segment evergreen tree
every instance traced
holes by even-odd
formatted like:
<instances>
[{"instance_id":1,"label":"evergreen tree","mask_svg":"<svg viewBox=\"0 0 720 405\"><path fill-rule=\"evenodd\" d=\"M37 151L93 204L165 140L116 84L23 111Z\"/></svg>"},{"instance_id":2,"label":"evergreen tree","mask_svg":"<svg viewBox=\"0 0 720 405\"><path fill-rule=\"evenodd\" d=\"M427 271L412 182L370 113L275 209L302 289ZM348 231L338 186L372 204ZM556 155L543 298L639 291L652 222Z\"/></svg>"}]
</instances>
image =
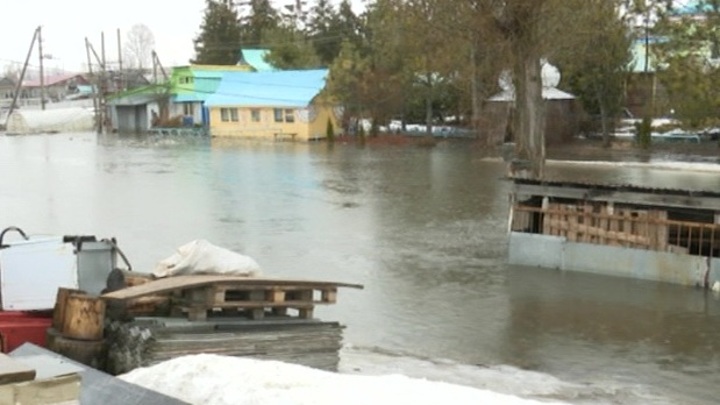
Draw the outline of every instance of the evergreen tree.
<instances>
[{"instance_id":1,"label":"evergreen tree","mask_svg":"<svg viewBox=\"0 0 720 405\"><path fill-rule=\"evenodd\" d=\"M234 65L238 62L240 47L240 30L237 23L238 15L226 0L206 0L206 10L200 28L200 33L194 40L195 57L190 63L197 64L230 65Z\"/></svg>"},{"instance_id":2,"label":"evergreen tree","mask_svg":"<svg viewBox=\"0 0 720 405\"><path fill-rule=\"evenodd\" d=\"M658 59L657 65L662 68L658 75L668 92L669 100L678 118L686 125L697 128L717 125L720 105L720 32L720 0L698 0L696 4L695 15L680 16L667 13L655 29L666 40L652 45L651 50Z\"/></svg>"},{"instance_id":3,"label":"evergreen tree","mask_svg":"<svg viewBox=\"0 0 720 405\"><path fill-rule=\"evenodd\" d=\"M297 69L316 68L322 65L311 43L305 38L304 34L293 26L288 25L284 25L264 32L263 40L270 52L266 57L266 61L279 69Z\"/></svg>"},{"instance_id":4,"label":"evergreen tree","mask_svg":"<svg viewBox=\"0 0 720 405\"><path fill-rule=\"evenodd\" d=\"M342 45L342 41L347 40L353 43L353 45L359 48L362 47L363 37L365 34L365 25L363 20L357 15L353 11L349 0L343 0L340 4L338 10L335 31L339 32L342 38L338 47L338 54Z\"/></svg>"},{"instance_id":5,"label":"evergreen tree","mask_svg":"<svg viewBox=\"0 0 720 405\"><path fill-rule=\"evenodd\" d=\"M331 63L339 53L342 40L341 32L338 30L339 26L339 18L329 0L318 0L315 6L311 9L307 32L308 36L314 47L315 51L323 65L327 66Z\"/></svg>"},{"instance_id":6,"label":"evergreen tree","mask_svg":"<svg viewBox=\"0 0 720 405\"><path fill-rule=\"evenodd\" d=\"M272 6L269 0L250 0L249 4L250 6L248 15L241 18L240 20L241 38L243 46L248 47L257 47L262 45L265 33L278 28L280 24L280 18L278 12Z\"/></svg>"},{"instance_id":7,"label":"evergreen tree","mask_svg":"<svg viewBox=\"0 0 720 405\"><path fill-rule=\"evenodd\" d=\"M574 19L566 23L566 28L572 28L574 35L563 40L564 45L555 50L555 58L568 86L580 99L586 112L599 116L605 147L610 145L610 131L623 106L625 85L632 56L630 52L631 44L630 28L619 8L620 2L608 0L566 0L577 5ZM583 29L591 26L597 28L592 30Z\"/></svg>"}]
</instances>

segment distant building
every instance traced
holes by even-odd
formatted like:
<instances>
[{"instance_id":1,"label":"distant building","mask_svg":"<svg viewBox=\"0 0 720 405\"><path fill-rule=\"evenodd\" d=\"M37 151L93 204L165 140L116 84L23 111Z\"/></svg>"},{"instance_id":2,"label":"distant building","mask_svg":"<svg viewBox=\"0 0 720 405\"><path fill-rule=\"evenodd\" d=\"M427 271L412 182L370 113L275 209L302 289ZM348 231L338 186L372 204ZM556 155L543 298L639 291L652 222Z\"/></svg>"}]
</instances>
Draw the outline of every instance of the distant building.
<instances>
[{"instance_id":1,"label":"distant building","mask_svg":"<svg viewBox=\"0 0 720 405\"><path fill-rule=\"evenodd\" d=\"M552 65L544 62L542 70L542 77L543 85L542 96L545 103L546 124L545 135L547 144L558 144L569 140L578 134L580 118L582 114L582 110L575 96L557 88L560 82L560 72ZM513 142L515 138L511 130L511 126L513 118L515 97L514 89L508 73L501 75L499 83L503 91L491 97L486 101L483 113L484 118L480 125L482 136L488 144L495 146L507 142Z\"/></svg>"},{"instance_id":2,"label":"distant building","mask_svg":"<svg viewBox=\"0 0 720 405\"><path fill-rule=\"evenodd\" d=\"M172 93L170 115L181 115L194 124L208 125L208 115L204 103L207 98L216 92L225 73L234 72L249 72L253 69L248 65L189 65L185 66L173 67L170 80L170 92Z\"/></svg>"},{"instance_id":3,"label":"distant building","mask_svg":"<svg viewBox=\"0 0 720 405\"><path fill-rule=\"evenodd\" d=\"M209 122L209 115L204 103L207 98L216 92L225 73L230 72L251 72L252 68L248 65L189 65L185 66L172 67L168 83L146 85L115 94L108 99L109 114L112 129L119 132L132 133L143 133L154 127L207 127Z\"/></svg>"},{"instance_id":4,"label":"distant building","mask_svg":"<svg viewBox=\"0 0 720 405\"><path fill-rule=\"evenodd\" d=\"M205 100L210 114L210 132L212 136L270 139L283 139L304 141L325 138L329 127L336 131L340 128L333 104L326 97L324 93L328 71L324 69L304 70L242 73L238 72L225 73L216 92Z\"/></svg>"},{"instance_id":5,"label":"distant building","mask_svg":"<svg viewBox=\"0 0 720 405\"><path fill-rule=\"evenodd\" d=\"M39 79L35 80L24 80L21 87L20 98L25 99L40 99L42 92L42 86L46 87L44 89L46 101L56 102L64 99L70 94L77 93L79 85L87 85L91 84L83 74L75 73L65 73L44 78L44 83L41 83Z\"/></svg>"},{"instance_id":6,"label":"distant building","mask_svg":"<svg viewBox=\"0 0 720 405\"><path fill-rule=\"evenodd\" d=\"M16 89L16 83L11 79L7 77L2 77L0 80L0 109L8 108L12 102L13 97Z\"/></svg>"}]
</instances>

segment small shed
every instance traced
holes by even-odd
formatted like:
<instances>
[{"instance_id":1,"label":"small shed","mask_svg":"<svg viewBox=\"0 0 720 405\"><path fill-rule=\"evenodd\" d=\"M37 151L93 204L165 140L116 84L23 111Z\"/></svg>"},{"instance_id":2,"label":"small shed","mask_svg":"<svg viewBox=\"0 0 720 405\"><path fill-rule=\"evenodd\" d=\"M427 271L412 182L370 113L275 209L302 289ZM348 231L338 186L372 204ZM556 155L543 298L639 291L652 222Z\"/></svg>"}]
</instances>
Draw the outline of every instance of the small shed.
<instances>
[{"instance_id":1,"label":"small shed","mask_svg":"<svg viewBox=\"0 0 720 405\"><path fill-rule=\"evenodd\" d=\"M546 117L546 144L553 144L562 143L571 139L578 133L580 120L582 112L581 106L575 96L557 88L560 82L560 72L553 66L548 63L543 63L542 76L543 87L542 96L545 101ZM483 111L483 118L481 124L481 132L489 145L499 145L505 142L513 141L513 139L507 139L509 135L508 130L512 117L514 106L515 94L509 72L504 72L498 82L503 91L487 99Z\"/></svg>"},{"instance_id":2,"label":"small shed","mask_svg":"<svg viewBox=\"0 0 720 405\"><path fill-rule=\"evenodd\" d=\"M125 95L108 101L107 104L112 125L112 129L120 133L142 133L147 131L152 127L153 119L153 115L160 115L160 101L168 96L159 93L147 92L141 92L141 93Z\"/></svg>"},{"instance_id":3,"label":"small shed","mask_svg":"<svg viewBox=\"0 0 720 405\"><path fill-rule=\"evenodd\" d=\"M69 108L42 110L24 109L16 110L9 116L6 130L8 134L15 135L20 135L63 132L83 132L92 131L94 126L94 115L91 109L79 107Z\"/></svg>"}]
</instances>

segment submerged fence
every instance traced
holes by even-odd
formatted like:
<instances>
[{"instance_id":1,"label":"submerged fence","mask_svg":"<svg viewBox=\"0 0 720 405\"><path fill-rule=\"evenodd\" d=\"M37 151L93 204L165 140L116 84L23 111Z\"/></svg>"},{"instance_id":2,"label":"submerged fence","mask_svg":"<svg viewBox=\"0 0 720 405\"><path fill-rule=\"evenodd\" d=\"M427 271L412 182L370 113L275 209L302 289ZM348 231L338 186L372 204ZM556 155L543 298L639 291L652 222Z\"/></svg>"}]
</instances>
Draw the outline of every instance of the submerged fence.
<instances>
[{"instance_id":1,"label":"submerged fence","mask_svg":"<svg viewBox=\"0 0 720 405\"><path fill-rule=\"evenodd\" d=\"M551 203L544 207L535 207L516 204L513 208L511 220L511 231L559 236L565 237L568 241L637 248L711 257L720 257L720 224L673 220L667 218L667 210L648 210L620 207L604 204L569 204Z\"/></svg>"}]
</instances>

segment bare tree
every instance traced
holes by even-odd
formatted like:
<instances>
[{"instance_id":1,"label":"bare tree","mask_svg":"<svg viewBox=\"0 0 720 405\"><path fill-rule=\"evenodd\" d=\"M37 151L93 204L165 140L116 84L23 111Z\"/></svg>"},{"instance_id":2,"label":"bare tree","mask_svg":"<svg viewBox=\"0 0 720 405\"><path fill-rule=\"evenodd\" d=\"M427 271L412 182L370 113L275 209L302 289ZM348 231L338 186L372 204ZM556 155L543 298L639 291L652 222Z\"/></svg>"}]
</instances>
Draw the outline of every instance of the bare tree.
<instances>
[{"instance_id":1,"label":"bare tree","mask_svg":"<svg viewBox=\"0 0 720 405\"><path fill-rule=\"evenodd\" d=\"M10 63L5 65L1 78L3 77L9 79L15 83L19 80L20 76L21 68L15 63Z\"/></svg>"},{"instance_id":2,"label":"bare tree","mask_svg":"<svg viewBox=\"0 0 720 405\"><path fill-rule=\"evenodd\" d=\"M152 52L155 45L155 39L151 30L145 24L134 24L127 34L124 49L124 61L128 67L133 68L142 69L150 63Z\"/></svg>"}]
</instances>

